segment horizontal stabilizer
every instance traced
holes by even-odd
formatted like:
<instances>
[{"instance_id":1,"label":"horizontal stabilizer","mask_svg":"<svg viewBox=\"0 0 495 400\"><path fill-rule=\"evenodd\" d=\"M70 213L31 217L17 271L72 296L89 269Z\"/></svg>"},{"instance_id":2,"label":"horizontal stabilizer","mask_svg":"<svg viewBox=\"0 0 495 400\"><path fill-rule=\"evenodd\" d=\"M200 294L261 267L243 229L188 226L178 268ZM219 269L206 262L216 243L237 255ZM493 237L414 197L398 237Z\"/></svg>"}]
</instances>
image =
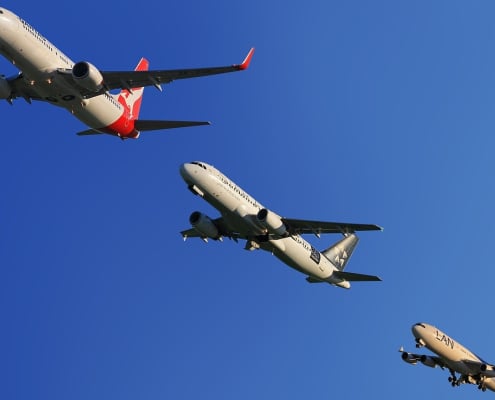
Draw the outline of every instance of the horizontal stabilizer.
<instances>
[{"instance_id":1,"label":"horizontal stabilizer","mask_svg":"<svg viewBox=\"0 0 495 400\"><path fill-rule=\"evenodd\" d=\"M134 120L135 125L135 129L139 131L147 131L187 127L206 125L210 125L210 121L181 121L147 120Z\"/></svg>"},{"instance_id":2,"label":"horizontal stabilizer","mask_svg":"<svg viewBox=\"0 0 495 400\"><path fill-rule=\"evenodd\" d=\"M89 129L84 131L78 132L77 131L76 135L81 136L98 135L103 134L103 132L98 131L94 129Z\"/></svg>"},{"instance_id":3,"label":"horizontal stabilizer","mask_svg":"<svg viewBox=\"0 0 495 400\"><path fill-rule=\"evenodd\" d=\"M160 120L134 120L135 129L141 132L144 131L148 131L168 129L197 126L208 125L212 124L208 121L182 121ZM89 129L77 133L78 136L98 135L105 133L95 129Z\"/></svg>"},{"instance_id":4,"label":"horizontal stabilizer","mask_svg":"<svg viewBox=\"0 0 495 400\"><path fill-rule=\"evenodd\" d=\"M310 283L326 283L326 281L321 280L311 276L308 276L306 279L307 282Z\"/></svg>"},{"instance_id":5,"label":"horizontal stabilizer","mask_svg":"<svg viewBox=\"0 0 495 400\"><path fill-rule=\"evenodd\" d=\"M379 277L371 275L367 275L363 274L346 272L342 271L334 271L332 275L338 278L348 281L382 281Z\"/></svg>"}]
</instances>

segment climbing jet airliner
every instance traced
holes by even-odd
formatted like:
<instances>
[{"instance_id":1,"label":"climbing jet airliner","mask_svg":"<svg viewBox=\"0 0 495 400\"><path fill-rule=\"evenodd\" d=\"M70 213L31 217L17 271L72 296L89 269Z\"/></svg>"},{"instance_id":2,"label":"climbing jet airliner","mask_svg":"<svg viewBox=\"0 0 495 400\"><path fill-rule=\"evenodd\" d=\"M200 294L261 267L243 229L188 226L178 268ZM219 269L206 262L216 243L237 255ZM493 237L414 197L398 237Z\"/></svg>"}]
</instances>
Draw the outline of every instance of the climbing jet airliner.
<instances>
[{"instance_id":1,"label":"climbing jet airliner","mask_svg":"<svg viewBox=\"0 0 495 400\"><path fill-rule=\"evenodd\" d=\"M374 225L314 221L283 218L264 207L214 167L203 162L184 163L180 168L180 174L194 194L202 197L222 214L220 218L212 219L197 210L191 214L189 220L193 228L180 232L184 238L199 237L205 241L209 239L220 240L225 236L234 240L243 239L247 240L245 250L263 249L270 252L286 264L307 276L307 282L318 283L324 282L344 288L350 288L350 281L377 281L381 279L376 276L345 272L344 269L359 240L354 231L381 230L380 226ZM318 236L322 233L341 233L345 237L332 246L321 252L316 249L299 235L312 233Z\"/></svg>"},{"instance_id":2,"label":"climbing jet airliner","mask_svg":"<svg viewBox=\"0 0 495 400\"><path fill-rule=\"evenodd\" d=\"M424 346L436 354L436 356L430 355L423 355L406 352L402 347L398 350L402 353L402 358L406 363L415 364L419 361L423 364L433 368L437 366L443 369L446 368L450 371L449 381L453 387L458 386L463 383L476 384L480 390L485 391L488 389L495 392L495 366L485 361L432 325L424 323L416 323L412 328L412 332L415 338L417 349ZM456 373L460 374L459 378Z\"/></svg>"},{"instance_id":3,"label":"climbing jet airliner","mask_svg":"<svg viewBox=\"0 0 495 400\"><path fill-rule=\"evenodd\" d=\"M86 61L75 63L21 18L4 8L0 8L0 53L20 70L19 74L8 78L0 77L0 98L5 99L12 104L14 99L21 97L29 103L33 100L44 101L66 109L90 128L77 134L88 135L106 133L123 138L137 138L141 131L156 130L210 124L204 121L177 121L143 120L138 119L144 86L154 86L161 91L161 84L169 83L174 80L204 76L244 70L248 67L254 51L252 48L241 64L221 67L173 70L148 70L148 61L144 58L140 60L134 71L101 71L92 64ZM120 94L112 94L109 90L121 89Z\"/></svg>"}]
</instances>

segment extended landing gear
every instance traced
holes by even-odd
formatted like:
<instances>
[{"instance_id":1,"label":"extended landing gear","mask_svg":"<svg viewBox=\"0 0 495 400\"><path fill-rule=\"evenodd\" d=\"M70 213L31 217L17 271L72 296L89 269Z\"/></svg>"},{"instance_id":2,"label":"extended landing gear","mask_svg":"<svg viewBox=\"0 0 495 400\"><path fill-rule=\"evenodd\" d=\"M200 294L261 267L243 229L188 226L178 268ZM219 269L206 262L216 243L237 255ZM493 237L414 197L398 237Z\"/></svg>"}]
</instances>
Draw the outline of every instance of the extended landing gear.
<instances>
[{"instance_id":1,"label":"extended landing gear","mask_svg":"<svg viewBox=\"0 0 495 400\"><path fill-rule=\"evenodd\" d=\"M486 388L483 384L479 384L478 387L478 389L482 391L483 392L487 391L486 390Z\"/></svg>"},{"instance_id":2,"label":"extended landing gear","mask_svg":"<svg viewBox=\"0 0 495 400\"><path fill-rule=\"evenodd\" d=\"M485 379L485 377L483 376L479 379L478 379L476 383L478 384L478 389L484 392L486 391L486 387L484 383Z\"/></svg>"},{"instance_id":3,"label":"extended landing gear","mask_svg":"<svg viewBox=\"0 0 495 400\"><path fill-rule=\"evenodd\" d=\"M452 387L460 386L461 382L462 383L460 379L458 379L456 375L454 370L449 370L451 374L452 375L448 377L448 381L451 383Z\"/></svg>"}]
</instances>

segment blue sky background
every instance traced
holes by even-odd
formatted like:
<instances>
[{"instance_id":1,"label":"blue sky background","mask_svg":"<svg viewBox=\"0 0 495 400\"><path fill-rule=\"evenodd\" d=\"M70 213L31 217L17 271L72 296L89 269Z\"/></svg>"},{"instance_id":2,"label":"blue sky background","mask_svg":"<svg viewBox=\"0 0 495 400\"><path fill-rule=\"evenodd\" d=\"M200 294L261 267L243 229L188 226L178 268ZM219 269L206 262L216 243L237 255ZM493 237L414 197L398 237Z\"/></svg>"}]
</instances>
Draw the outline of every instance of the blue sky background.
<instances>
[{"instance_id":1,"label":"blue sky background","mask_svg":"<svg viewBox=\"0 0 495 400\"><path fill-rule=\"evenodd\" d=\"M273 399L382 398L388 394L414 400L426 393L455 399L481 395L473 385L451 389L445 372L402 363L397 348L415 349L409 326L418 321L431 322L493 363L493 253L495 193L493 187L495 124L495 4L491 1L315 1L311 2L155 1L129 2L88 0L83 4L53 1L22 3L4 0L3 5L24 18L75 61L88 60L103 70L132 69L143 55L155 69L225 65L240 62L252 45L257 49L248 72L173 82L161 92L146 88L141 118L211 120L212 126L143 134L139 140L122 142L114 137L76 137L84 126L65 111L45 104L1 103L2 141L0 148L0 399ZM212 163L267 207L286 217L380 224L385 231L364 233L347 270L381 275L383 283L356 284L348 291L326 285L312 285L268 253L243 251L243 244L182 241L180 235L194 209L216 217L218 212L188 191L178 172L179 164L195 159ZM335 236L307 238L321 250L339 238ZM8 76L17 70L2 58L0 70Z\"/></svg>"}]
</instances>

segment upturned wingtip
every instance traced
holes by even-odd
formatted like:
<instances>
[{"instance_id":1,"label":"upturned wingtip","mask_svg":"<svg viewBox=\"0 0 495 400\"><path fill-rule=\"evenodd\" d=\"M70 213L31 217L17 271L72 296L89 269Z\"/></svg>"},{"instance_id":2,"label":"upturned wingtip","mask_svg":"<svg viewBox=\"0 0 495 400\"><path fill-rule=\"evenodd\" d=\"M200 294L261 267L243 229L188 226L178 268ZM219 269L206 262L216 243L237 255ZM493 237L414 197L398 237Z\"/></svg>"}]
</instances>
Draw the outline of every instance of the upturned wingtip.
<instances>
[{"instance_id":1,"label":"upturned wingtip","mask_svg":"<svg viewBox=\"0 0 495 400\"><path fill-rule=\"evenodd\" d=\"M252 48L251 48L244 60L238 67L240 70L244 70L248 68L254 53L255 49L254 47Z\"/></svg>"}]
</instances>

